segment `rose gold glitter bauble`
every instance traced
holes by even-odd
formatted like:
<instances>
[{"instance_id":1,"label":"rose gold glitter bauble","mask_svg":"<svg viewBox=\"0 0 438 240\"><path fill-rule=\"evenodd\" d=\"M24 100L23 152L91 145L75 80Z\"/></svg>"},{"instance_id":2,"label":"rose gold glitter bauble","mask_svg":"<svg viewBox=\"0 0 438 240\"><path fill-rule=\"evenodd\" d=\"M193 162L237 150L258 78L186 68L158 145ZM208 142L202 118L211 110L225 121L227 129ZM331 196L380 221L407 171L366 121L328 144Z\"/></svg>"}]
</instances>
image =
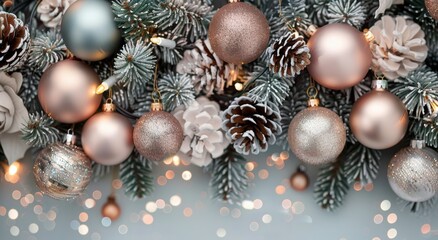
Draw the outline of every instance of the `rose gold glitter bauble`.
<instances>
[{"instance_id":1,"label":"rose gold glitter bauble","mask_svg":"<svg viewBox=\"0 0 438 240\"><path fill-rule=\"evenodd\" d=\"M405 106L401 100L393 94L385 90L385 87L377 87L357 100L353 106L349 121L353 133L360 143L368 147L374 149L387 149L397 144L405 135L408 125L408 113Z\"/></svg>"},{"instance_id":2,"label":"rose gold glitter bauble","mask_svg":"<svg viewBox=\"0 0 438 240\"><path fill-rule=\"evenodd\" d=\"M162 111L152 111L143 115L137 122L134 128L133 138L135 147L141 155L150 160L159 161L176 154L180 149L183 139L183 130L179 122L172 114Z\"/></svg>"},{"instance_id":3,"label":"rose gold glitter bauble","mask_svg":"<svg viewBox=\"0 0 438 240\"><path fill-rule=\"evenodd\" d=\"M44 111L57 121L64 123L73 123L80 122L85 120L95 113L101 102L102 96L95 94L95 90L100 83L99 77L91 67L84 63L73 60L64 60L53 65L45 71L41 78L38 88L38 97Z\"/></svg>"},{"instance_id":4,"label":"rose gold glitter bauble","mask_svg":"<svg viewBox=\"0 0 438 240\"><path fill-rule=\"evenodd\" d=\"M117 113L113 112L102 112L95 115L87 121L83 128L81 141L85 152L91 159L100 164L105 165L116 165L121 163L129 157L134 147L132 137L133 128L129 120Z\"/></svg>"},{"instance_id":5,"label":"rose gold glitter bauble","mask_svg":"<svg viewBox=\"0 0 438 240\"><path fill-rule=\"evenodd\" d=\"M116 202L115 197L111 196L110 196L105 204L102 206L101 213L103 217L107 217L112 220L110 221L115 221L120 217L121 213L121 209L118 203Z\"/></svg>"},{"instance_id":6,"label":"rose gold glitter bauble","mask_svg":"<svg viewBox=\"0 0 438 240\"><path fill-rule=\"evenodd\" d=\"M257 59L267 47L270 36L270 31L268 21L261 11L251 4L242 2L237 2L235 3L230 3L220 8L214 16L210 24L209 29L208 36L213 50L218 56L222 60L229 63L238 64L248 63Z\"/></svg>"},{"instance_id":7,"label":"rose gold glitter bauble","mask_svg":"<svg viewBox=\"0 0 438 240\"><path fill-rule=\"evenodd\" d=\"M364 35L355 28L347 24L335 23L330 24L318 29L314 35L310 39L307 44L310 50L311 56L311 64L307 68L313 79L323 86L332 89L339 90L351 87L363 80L371 65L372 56L369 45Z\"/></svg>"},{"instance_id":8,"label":"rose gold glitter bauble","mask_svg":"<svg viewBox=\"0 0 438 240\"><path fill-rule=\"evenodd\" d=\"M425 0L424 2L427 10L432 17L433 18L436 20L438 20L438 1L436 0Z\"/></svg>"},{"instance_id":9,"label":"rose gold glitter bauble","mask_svg":"<svg viewBox=\"0 0 438 240\"><path fill-rule=\"evenodd\" d=\"M296 172L291 175L290 180L290 185L293 190L301 192L304 191L308 188L309 184L309 178L307 174L302 169L298 168Z\"/></svg>"}]
</instances>

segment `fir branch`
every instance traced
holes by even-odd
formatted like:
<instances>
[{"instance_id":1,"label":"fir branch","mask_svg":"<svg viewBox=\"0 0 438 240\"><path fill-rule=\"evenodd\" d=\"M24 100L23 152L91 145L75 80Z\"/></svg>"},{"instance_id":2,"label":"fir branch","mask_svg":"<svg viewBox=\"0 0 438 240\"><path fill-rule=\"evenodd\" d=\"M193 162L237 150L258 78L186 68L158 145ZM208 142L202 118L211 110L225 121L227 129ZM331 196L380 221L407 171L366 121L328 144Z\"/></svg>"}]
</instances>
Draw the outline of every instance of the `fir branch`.
<instances>
[{"instance_id":1,"label":"fir branch","mask_svg":"<svg viewBox=\"0 0 438 240\"><path fill-rule=\"evenodd\" d=\"M401 78L395 79L393 86L390 90L401 99L407 108L411 116L413 115L416 118L420 118L424 116L433 112L432 106L434 102L438 101L438 74L430 70L427 66L424 65L419 68L409 73L405 78Z\"/></svg>"},{"instance_id":2,"label":"fir branch","mask_svg":"<svg viewBox=\"0 0 438 240\"><path fill-rule=\"evenodd\" d=\"M269 71L265 71L265 69L260 67L253 73L251 82L254 86L249 92L248 91L249 95L254 101L266 104L269 102L271 102L277 106L280 106L288 95L289 89L288 83L283 79L279 77L274 75Z\"/></svg>"},{"instance_id":3,"label":"fir branch","mask_svg":"<svg viewBox=\"0 0 438 240\"><path fill-rule=\"evenodd\" d=\"M305 0L292 0L294 1L289 1L287 5L283 8L282 9L282 14L284 18L285 23L290 26L294 28L296 30L302 35L306 35L308 34L307 30L311 23L310 19L306 11L306 4Z\"/></svg>"},{"instance_id":4,"label":"fir branch","mask_svg":"<svg viewBox=\"0 0 438 240\"><path fill-rule=\"evenodd\" d=\"M210 185L213 191L213 198L230 203L231 204L240 200L246 197L245 192L248 186L248 179L246 173L245 165L247 161L243 156L237 153L232 145L229 145L222 156L218 158L213 160L212 173L212 177L210 183Z\"/></svg>"},{"instance_id":5,"label":"fir branch","mask_svg":"<svg viewBox=\"0 0 438 240\"><path fill-rule=\"evenodd\" d=\"M148 32L148 28L153 25L150 11L152 7L152 1L136 0L116 0L112 2L112 8L115 15L115 22L119 28L123 30L123 37L129 40L146 39L150 38L150 33Z\"/></svg>"},{"instance_id":6,"label":"fir branch","mask_svg":"<svg viewBox=\"0 0 438 240\"><path fill-rule=\"evenodd\" d=\"M150 43L148 45L143 41L130 41L125 44L115 60L115 74L123 85L125 87L135 96L141 95L141 90L148 82L152 78L156 62L156 58L153 54L153 48Z\"/></svg>"},{"instance_id":7,"label":"fir branch","mask_svg":"<svg viewBox=\"0 0 438 240\"><path fill-rule=\"evenodd\" d=\"M66 56L67 49L59 31L55 29L53 29L46 32L37 31L37 35L32 41L30 45L30 55L28 60L31 67L43 71L51 65L55 63L63 60Z\"/></svg>"},{"instance_id":8,"label":"fir branch","mask_svg":"<svg viewBox=\"0 0 438 240\"><path fill-rule=\"evenodd\" d=\"M373 182L377 177L379 169L381 155L380 151L368 148L359 143L352 145L351 144L347 147L346 154L346 159L345 170L347 178L349 183L352 183L358 181L360 182L362 186Z\"/></svg>"},{"instance_id":9,"label":"fir branch","mask_svg":"<svg viewBox=\"0 0 438 240\"><path fill-rule=\"evenodd\" d=\"M169 31L177 35L183 36L193 42L197 39L203 38L207 36L208 26L212 17L212 7L206 4L201 0L155 0L156 4L154 4L151 14L153 20L160 30L165 31Z\"/></svg>"},{"instance_id":10,"label":"fir branch","mask_svg":"<svg viewBox=\"0 0 438 240\"><path fill-rule=\"evenodd\" d=\"M93 177L94 181L98 181L102 179L110 174L114 166L108 166L100 164L97 163L93 161L92 164L93 173Z\"/></svg>"},{"instance_id":11,"label":"fir branch","mask_svg":"<svg viewBox=\"0 0 438 240\"><path fill-rule=\"evenodd\" d=\"M191 77L185 74L183 75L172 73L170 73L163 76L159 81L159 87L164 107L165 107L166 111L173 111L177 107L181 105L185 105L187 107L195 98L195 94L192 82L191 81Z\"/></svg>"},{"instance_id":12,"label":"fir branch","mask_svg":"<svg viewBox=\"0 0 438 240\"><path fill-rule=\"evenodd\" d=\"M21 71L21 72L23 76L23 81L19 94L27 110L31 113L37 112L42 110L38 100L37 97L39 81L40 81L42 73L39 71L29 66L25 66Z\"/></svg>"},{"instance_id":13,"label":"fir branch","mask_svg":"<svg viewBox=\"0 0 438 240\"><path fill-rule=\"evenodd\" d=\"M345 176L344 163L339 159L338 161L325 166L319 171L317 179L314 188L314 194L317 204L322 208L328 211L332 211L341 206L349 189L347 177Z\"/></svg>"},{"instance_id":14,"label":"fir branch","mask_svg":"<svg viewBox=\"0 0 438 240\"><path fill-rule=\"evenodd\" d=\"M61 139L59 130L54 127L55 121L43 113L36 112L29 115L29 120L22 130L22 137L26 142L29 145L33 147L41 148L59 141Z\"/></svg>"},{"instance_id":15,"label":"fir branch","mask_svg":"<svg viewBox=\"0 0 438 240\"><path fill-rule=\"evenodd\" d=\"M432 122L428 122L421 120L412 120L414 121L410 121L409 132L412 132L415 136L416 138L425 140L426 144L435 148L438 148L438 128L436 123Z\"/></svg>"},{"instance_id":16,"label":"fir branch","mask_svg":"<svg viewBox=\"0 0 438 240\"><path fill-rule=\"evenodd\" d=\"M187 39L184 37L175 35L171 33L166 33L162 35L164 38L172 40L176 42L176 47L172 49L170 48L164 47L157 45L155 47L155 53L164 64L176 65L177 63L183 59L184 51L188 44Z\"/></svg>"},{"instance_id":17,"label":"fir branch","mask_svg":"<svg viewBox=\"0 0 438 240\"><path fill-rule=\"evenodd\" d=\"M312 23L317 25L318 26L323 26L327 24L327 17L328 7L331 0L309 0L307 6L308 6L307 11L309 14L309 18L311 19Z\"/></svg>"},{"instance_id":18,"label":"fir branch","mask_svg":"<svg viewBox=\"0 0 438 240\"><path fill-rule=\"evenodd\" d=\"M138 198L142 198L152 193L154 187L152 173L152 169L151 162L142 156L135 150L134 150L130 157L121 164L120 171L120 177L122 181L125 188L125 193L133 199Z\"/></svg>"},{"instance_id":19,"label":"fir branch","mask_svg":"<svg viewBox=\"0 0 438 240\"><path fill-rule=\"evenodd\" d=\"M411 202L400 199L401 203L402 201L403 207L404 209L408 209L410 212L420 216L424 216L430 214L434 209L436 206L438 201L438 197L436 196L434 196L434 197L426 201L422 202Z\"/></svg>"},{"instance_id":20,"label":"fir branch","mask_svg":"<svg viewBox=\"0 0 438 240\"><path fill-rule=\"evenodd\" d=\"M358 84L350 88L343 90L346 96L346 100L350 102L352 98L355 102L356 101L362 96L371 90L371 78L367 76L367 77Z\"/></svg>"},{"instance_id":21,"label":"fir branch","mask_svg":"<svg viewBox=\"0 0 438 240\"><path fill-rule=\"evenodd\" d=\"M437 21L431 17L427 10L425 6L424 0L405 0L404 5L403 3L404 8L403 13L412 17L412 20L419 24L426 34L430 34L436 32L438 28L438 21Z\"/></svg>"},{"instance_id":22,"label":"fir branch","mask_svg":"<svg viewBox=\"0 0 438 240\"><path fill-rule=\"evenodd\" d=\"M332 0L329 4L327 11L327 19L329 23L347 23L357 28L361 28L367 16L367 10L365 5L363 1L351 0Z\"/></svg>"},{"instance_id":23,"label":"fir branch","mask_svg":"<svg viewBox=\"0 0 438 240\"><path fill-rule=\"evenodd\" d=\"M433 32L429 33L426 36L426 40L428 48L428 57L425 62L431 69L438 69L438 31Z\"/></svg>"},{"instance_id":24,"label":"fir branch","mask_svg":"<svg viewBox=\"0 0 438 240\"><path fill-rule=\"evenodd\" d=\"M129 99L133 99L130 106L132 114L135 116L140 117L147 112L149 112L152 101L153 102L152 98L153 86L152 80L151 82L147 84L143 90L142 94L139 95L135 97L131 96L130 98L131 93L128 92L127 95Z\"/></svg>"}]
</instances>

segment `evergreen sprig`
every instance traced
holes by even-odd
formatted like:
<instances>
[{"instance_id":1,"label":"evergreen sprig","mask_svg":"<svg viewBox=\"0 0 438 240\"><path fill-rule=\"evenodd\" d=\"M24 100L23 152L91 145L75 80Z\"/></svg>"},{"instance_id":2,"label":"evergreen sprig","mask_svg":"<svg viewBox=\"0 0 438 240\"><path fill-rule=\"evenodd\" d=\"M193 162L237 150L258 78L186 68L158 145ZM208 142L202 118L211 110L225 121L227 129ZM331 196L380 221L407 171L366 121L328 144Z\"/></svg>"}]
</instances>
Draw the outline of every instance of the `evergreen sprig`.
<instances>
[{"instance_id":1,"label":"evergreen sprig","mask_svg":"<svg viewBox=\"0 0 438 240\"><path fill-rule=\"evenodd\" d=\"M266 104L270 102L278 106L280 106L288 95L289 89L288 83L283 79L273 74L269 71L266 71L265 68L258 68L258 70L254 72L252 76L253 80L249 80L252 82L253 88L248 92L250 97L255 101Z\"/></svg>"},{"instance_id":2,"label":"evergreen sprig","mask_svg":"<svg viewBox=\"0 0 438 240\"><path fill-rule=\"evenodd\" d=\"M122 49L115 60L115 74L124 87L135 96L140 95L148 82L148 81L152 79L156 62L157 61L156 57L153 53L153 48L150 43L146 43L143 41L140 40L136 41L130 41L124 45Z\"/></svg>"},{"instance_id":3,"label":"evergreen sprig","mask_svg":"<svg viewBox=\"0 0 438 240\"><path fill-rule=\"evenodd\" d=\"M345 173L347 177L349 184L357 181L361 183L362 186L373 182L377 177L379 169L380 164L381 152L377 150L368 148L359 143L354 144L350 144L347 148L346 153Z\"/></svg>"},{"instance_id":4,"label":"evergreen sprig","mask_svg":"<svg viewBox=\"0 0 438 240\"><path fill-rule=\"evenodd\" d=\"M59 31L55 29L53 29L46 32L37 31L37 36L32 39L30 46L30 55L28 60L31 67L43 71L53 64L57 62L61 61L66 57L67 49Z\"/></svg>"},{"instance_id":5,"label":"evergreen sprig","mask_svg":"<svg viewBox=\"0 0 438 240\"><path fill-rule=\"evenodd\" d=\"M422 120L412 120L414 121L410 121L409 132L412 132L415 137L419 139L423 139L429 147L430 146L431 146L435 148L438 148L438 126L433 122L429 122Z\"/></svg>"},{"instance_id":6,"label":"evergreen sprig","mask_svg":"<svg viewBox=\"0 0 438 240\"><path fill-rule=\"evenodd\" d=\"M121 164L120 169L120 177L123 183L125 189L125 193L129 196L134 199L138 198L142 198L152 193L154 188L152 173L152 169L151 162L142 156L135 150L134 150L130 157Z\"/></svg>"},{"instance_id":7,"label":"evergreen sprig","mask_svg":"<svg viewBox=\"0 0 438 240\"><path fill-rule=\"evenodd\" d=\"M169 48L157 45L155 47L155 53L164 64L176 65L177 63L183 59L184 53L188 44L187 40L186 38L182 36L178 36L171 33L167 33L163 34L163 38L169 39L175 41L177 47L173 48Z\"/></svg>"},{"instance_id":8,"label":"evergreen sprig","mask_svg":"<svg viewBox=\"0 0 438 240\"><path fill-rule=\"evenodd\" d=\"M39 81L40 81L42 74L41 72L32 67L28 66L24 67L21 71L23 77L23 81L19 94L27 110L32 113L39 111L41 111L41 108L39 102L37 98Z\"/></svg>"},{"instance_id":9,"label":"evergreen sprig","mask_svg":"<svg viewBox=\"0 0 438 240\"><path fill-rule=\"evenodd\" d=\"M417 22L427 34L434 33L438 28L438 21L435 20L428 12L425 6L424 0L406 0L404 3L404 10L403 12L407 15L411 16L413 21Z\"/></svg>"},{"instance_id":10,"label":"evergreen sprig","mask_svg":"<svg viewBox=\"0 0 438 240\"><path fill-rule=\"evenodd\" d=\"M307 6L307 11L312 22L312 23L317 25L318 26L323 26L327 24L327 17L328 7L331 0L309 0Z\"/></svg>"},{"instance_id":11,"label":"evergreen sprig","mask_svg":"<svg viewBox=\"0 0 438 240\"><path fill-rule=\"evenodd\" d=\"M233 203L242 199L247 196L245 192L248 186L248 179L246 173L245 165L247 161L244 157L235 151L234 147L230 145L222 156L218 158L213 160L212 175L210 183L213 193L213 198L230 203Z\"/></svg>"},{"instance_id":12,"label":"evergreen sprig","mask_svg":"<svg viewBox=\"0 0 438 240\"><path fill-rule=\"evenodd\" d=\"M149 27L153 26L153 22L151 18L151 14L150 11L152 7L153 1L135 0L115 0L112 4L113 12L115 15L115 23L117 24L118 28L122 29L124 38L137 40L138 39L145 39L150 37Z\"/></svg>"},{"instance_id":13,"label":"evergreen sprig","mask_svg":"<svg viewBox=\"0 0 438 240\"><path fill-rule=\"evenodd\" d=\"M438 201L438 197L436 196L434 196L434 197L426 201L422 202L411 202L403 200L401 200L403 204L405 209L407 209L412 213L416 214L417 215L426 215L430 213L436 206Z\"/></svg>"},{"instance_id":14,"label":"evergreen sprig","mask_svg":"<svg viewBox=\"0 0 438 240\"><path fill-rule=\"evenodd\" d=\"M361 28L364 23L367 16L367 10L364 1L350 0L334 0L329 3L328 7L326 19L327 19L329 23L347 23L357 28Z\"/></svg>"},{"instance_id":15,"label":"evergreen sprig","mask_svg":"<svg viewBox=\"0 0 438 240\"><path fill-rule=\"evenodd\" d=\"M322 208L328 211L332 211L341 206L342 205L349 188L347 177L346 178L344 167L344 163L339 159L338 161L322 167L318 175L314 188L314 194L317 204Z\"/></svg>"},{"instance_id":16,"label":"evergreen sprig","mask_svg":"<svg viewBox=\"0 0 438 240\"><path fill-rule=\"evenodd\" d=\"M107 176L110 174L114 166L108 166L96 163L94 160L92 163L93 175L93 179L96 181L98 181Z\"/></svg>"},{"instance_id":17,"label":"evergreen sprig","mask_svg":"<svg viewBox=\"0 0 438 240\"><path fill-rule=\"evenodd\" d=\"M193 42L197 39L206 37L208 30L208 25L212 17L212 7L206 4L201 0L155 0L156 4L154 4L151 12L151 16L154 22L161 31L169 31L177 35L181 35Z\"/></svg>"},{"instance_id":18,"label":"evergreen sprig","mask_svg":"<svg viewBox=\"0 0 438 240\"><path fill-rule=\"evenodd\" d=\"M29 114L29 120L22 130L22 137L26 142L29 145L33 147L41 148L61 140L60 134L59 130L55 126L55 121L42 112L37 112Z\"/></svg>"},{"instance_id":19,"label":"evergreen sprig","mask_svg":"<svg viewBox=\"0 0 438 240\"><path fill-rule=\"evenodd\" d=\"M406 78L400 78L395 80L391 91L401 99L407 108L411 116L413 115L417 119L422 117L428 114L432 113L432 106L434 102L438 101L438 77L437 73L432 71L426 66L424 65L419 68L409 73Z\"/></svg>"},{"instance_id":20,"label":"evergreen sprig","mask_svg":"<svg viewBox=\"0 0 438 240\"><path fill-rule=\"evenodd\" d=\"M306 1L304 0L294 0L292 1L288 1L288 5L287 5L283 8L282 9L282 14L284 18L285 23L290 26L294 28L296 30L302 35L307 35L307 31L308 27L312 24L308 15L306 11Z\"/></svg>"},{"instance_id":21,"label":"evergreen sprig","mask_svg":"<svg viewBox=\"0 0 438 240\"><path fill-rule=\"evenodd\" d=\"M165 107L166 111L173 111L177 106L183 105L188 106L195 98L195 94L192 82L191 81L191 77L185 74L184 75L172 73L170 73L163 76L159 81L159 87L164 107Z\"/></svg>"}]
</instances>

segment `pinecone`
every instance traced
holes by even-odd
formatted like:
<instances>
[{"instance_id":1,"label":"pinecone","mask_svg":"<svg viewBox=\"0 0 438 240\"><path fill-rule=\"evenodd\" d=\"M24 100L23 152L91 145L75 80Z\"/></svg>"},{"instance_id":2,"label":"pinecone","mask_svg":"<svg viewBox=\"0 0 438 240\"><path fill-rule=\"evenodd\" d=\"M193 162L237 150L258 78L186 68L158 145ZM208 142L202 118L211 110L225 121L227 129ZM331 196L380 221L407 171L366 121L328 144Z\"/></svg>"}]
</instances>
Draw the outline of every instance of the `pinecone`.
<instances>
[{"instance_id":1,"label":"pinecone","mask_svg":"<svg viewBox=\"0 0 438 240\"><path fill-rule=\"evenodd\" d=\"M46 27L53 28L54 28L60 25L62 20L62 17L65 12L71 4L75 2L77 0L42 0L37 9L38 14L40 19Z\"/></svg>"},{"instance_id":2,"label":"pinecone","mask_svg":"<svg viewBox=\"0 0 438 240\"><path fill-rule=\"evenodd\" d=\"M202 40L200 39L195 42L195 49L185 51L184 57L177 65L177 72L181 74L189 74L192 78L192 82L194 86L196 93L200 93L202 91L208 96L212 95L214 91L219 94L223 93L224 88L232 85L233 78L233 73L237 70L237 66L222 61L212 50L209 40Z\"/></svg>"},{"instance_id":3,"label":"pinecone","mask_svg":"<svg viewBox=\"0 0 438 240\"><path fill-rule=\"evenodd\" d=\"M26 54L29 44L30 36L28 28L24 24L17 16L11 13L1 12L0 13L0 71L13 71L14 67L18 66L22 59Z\"/></svg>"},{"instance_id":4,"label":"pinecone","mask_svg":"<svg viewBox=\"0 0 438 240\"><path fill-rule=\"evenodd\" d=\"M273 73L278 73L281 77L298 75L310 62L310 51L306 44L303 37L297 32L288 32L287 34L276 40L268 50L270 56L270 68Z\"/></svg>"},{"instance_id":5,"label":"pinecone","mask_svg":"<svg viewBox=\"0 0 438 240\"><path fill-rule=\"evenodd\" d=\"M281 118L278 108L274 105L271 106L255 102L249 96L243 96L235 99L223 114L222 119L224 119L222 127L226 132L228 137L231 138L233 144L236 151L242 154L248 155L249 153L256 154L267 151L269 145L275 144L276 136L282 132L280 124Z\"/></svg>"}]
</instances>

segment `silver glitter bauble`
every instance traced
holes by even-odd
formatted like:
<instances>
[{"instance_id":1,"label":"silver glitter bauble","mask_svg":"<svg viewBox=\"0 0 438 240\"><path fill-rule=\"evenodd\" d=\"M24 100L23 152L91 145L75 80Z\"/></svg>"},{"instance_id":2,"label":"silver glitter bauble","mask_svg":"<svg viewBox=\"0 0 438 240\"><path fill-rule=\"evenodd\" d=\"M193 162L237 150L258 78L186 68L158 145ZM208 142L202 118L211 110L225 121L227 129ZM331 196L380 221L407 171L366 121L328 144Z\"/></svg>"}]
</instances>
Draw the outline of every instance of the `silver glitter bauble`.
<instances>
[{"instance_id":1,"label":"silver glitter bauble","mask_svg":"<svg viewBox=\"0 0 438 240\"><path fill-rule=\"evenodd\" d=\"M403 148L403 149L396 153L389 163L387 175L389 183L394 192L401 198L407 201L418 202L427 201L433 197L438 189L438 154L430 148L425 147L424 141L413 140L410 147Z\"/></svg>"},{"instance_id":2,"label":"silver glitter bauble","mask_svg":"<svg viewBox=\"0 0 438 240\"><path fill-rule=\"evenodd\" d=\"M183 134L183 130L179 122L172 114L162 111L162 107L161 103L157 108L153 103L151 107L152 108L151 112L144 114L137 122L134 128L133 136L134 144L139 153L149 160L159 161L176 154L179 150L182 144L184 138Z\"/></svg>"},{"instance_id":3,"label":"silver glitter bauble","mask_svg":"<svg viewBox=\"0 0 438 240\"><path fill-rule=\"evenodd\" d=\"M37 185L42 192L53 198L66 200L78 197L86 188L90 182L92 177L92 170L91 161L79 147L62 143L55 143L47 147L40 152L35 161L33 169L34 174Z\"/></svg>"},{"instance_id":4,"label":"silver glitter bauble","mask_svg":"<svg viewBox=\"0 0 438 240\"><path fill-rule=\"evenodd\" d=\"M114 21L114 18L110 4L103 0L79 0L72 4L65 13L62 19L61 34L68 49L77 57L84 60L93 61L99 61L109 56L115 52L119 45L121 37L120 33Z\"/></svg>"},{"instance_id":5,"label":"silver glitter bauble","mask_svg":"<svg viewBox=\"0 0 438 240\"><path fill-rule=\"evenodd\" d=\"M294 117L289 126L288 135L288 141L291 149L296 157L305 163L315 165L320 165L336 161L337 158L343 150L346 142L346 130L340 117L332 111L323 107L319 107L316 99L311 99L309 102L309 107L301 111Z\"/></svg>"}]
</instances>

